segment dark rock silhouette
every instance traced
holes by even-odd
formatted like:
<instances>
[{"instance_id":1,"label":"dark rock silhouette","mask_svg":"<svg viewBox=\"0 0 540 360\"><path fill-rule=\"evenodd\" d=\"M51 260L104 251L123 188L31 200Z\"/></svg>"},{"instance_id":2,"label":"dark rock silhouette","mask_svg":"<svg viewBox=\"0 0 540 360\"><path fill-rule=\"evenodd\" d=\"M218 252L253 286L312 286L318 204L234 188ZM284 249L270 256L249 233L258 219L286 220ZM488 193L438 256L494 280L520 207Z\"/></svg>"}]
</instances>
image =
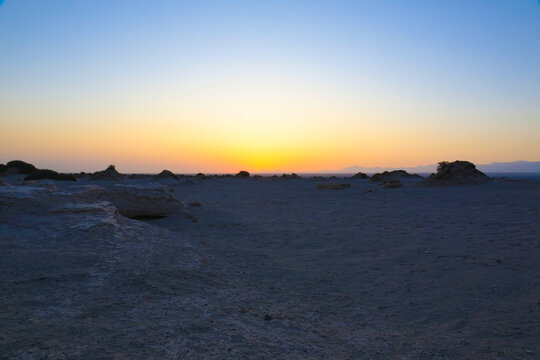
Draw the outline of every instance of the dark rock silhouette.
<instances>
[{"instance_id":1,"label":"dark rock silhouette","mask_svg":"<svg viewBox=\"0 0 540 360\"><path fill-rule=\"evenodd\" d=\"M471 184L483 183L489 180L489 177L477 169L473 163L466 161L459 161L449 162L443 161L438 164L437 173L431 175L423 181L423 184L430 185L448 185Z\"/></svg>"},{"instance_id":2,"label":"dark rock silhouette","mask_svg":"<svg viewBox=\"0 0 540 360\"><path fill-rule=\"evenodd\" d=\"M396 179L389 179L391 180L386 180L381 182L379 185L380 187L385 188L398 188L403 186L400 180Z\"/></svg>"},{"instance_id":3,"label":"dark rock silhouette","mask_svg":"<svg viewBox=\"0 0 540 360\"><path fill-rule=\"evenodd\" d=\"M175 174L168 170L163 170L163 171L154 177L157 179L170 179L179 180L179 179Z\"/></svg>"},{"instance_id":4,"label":"dark rock silhouette","mask_svg":"<svg viewBox=\"0 0 540 360\"><path fill-rule=\"evenodd\" d=\"M320 183L317 185L317 189L322 190L340 190L347 189L351 187L351 184L349 183Z\"/></svg>"},{"instance_id":5,"label":"dark rock silhouette","mask_svg":"<svg viewBox=\"0 0 540 360\"><path fill-rule=\"evenodd\" d=\"M0 168L0 173L9 174L30 174L38 170L34 165L25 162L20 160L14 160L9 162L1 167Z\"/></svg>"},{"instance_id":6,"label":"dark rock silhouette","mask_svg":"<svg viewBox=\"0 0 540 360\"><path fill-rule=\"evenodd\" d=\"M40 169L25 177L24 180L33 180L50 179L60 181L77 181L76 177L70 174L67 174L59 173L53 170L47 169Z\"/></svg>"},{"instance_id":7,"label":"dark rock silhouette","mask_svg":"<svg viewBox=\"0 0 540 360\"><path fill-rule=\"evenodd\" d=\"M2 180L0 177L0 186L5 186L6 185Z\"/></svg>"},{"instance_id":8,"label":"dark rock silhouette","mask_svg":"<svg viewBox=\"0 0 540 360\"><path fill-rule=\"evenodd\" d=\"M281 177L283 179L298 179L302 178L298 175L294 173L289 174L291 175L287 174L282 174Z\"/></svg>"},{"instance_id":9,"label":"dark rock silhouette","mask_svg":"<svg viewBox=\"0 0 540 360\"><path fill-rule=\"evenodd\" d=\"M373 175L370 179L372 181L383 181L401 178L417 178L422 179L423 177L419 175L415 174L409 174L407 171L403 170L395 170L393 171L385 171L382 173L377 173Z\"/></svg>"},{"instance_id":10,"label":"dark rock silhouette","mask_svg":"<svg viewBox=\"0 0 540 360\"><path fill-rule=\"evenodd\" d=\"M95 172L90 178L90 180L110 180L114 181L118 180L123 176L116 170L114 165L109 165L106 170Z\"/></svg>"},{"instance_id":11,"label":"dark rock silhouette","mask_svg":"<svg viewBox=\"0 0 540 360\"><path fill-rule=\"evenodd\" d=\"M357 179L366 179L368 178L367 174L366 174L362 172L359 172L357 173L350 178Z\"/></svg>"},{"instance_id":12,"label":"dark rock silhouette","mask_svg":"<svg viewBox=\"0 0 540 360\"><path fill-rule=\"evenodd\" d=\"M242 178L246 178L250 177L250 176L249 172L243 170L241 171L234 176Z\"/></svg>"}]
</instances>

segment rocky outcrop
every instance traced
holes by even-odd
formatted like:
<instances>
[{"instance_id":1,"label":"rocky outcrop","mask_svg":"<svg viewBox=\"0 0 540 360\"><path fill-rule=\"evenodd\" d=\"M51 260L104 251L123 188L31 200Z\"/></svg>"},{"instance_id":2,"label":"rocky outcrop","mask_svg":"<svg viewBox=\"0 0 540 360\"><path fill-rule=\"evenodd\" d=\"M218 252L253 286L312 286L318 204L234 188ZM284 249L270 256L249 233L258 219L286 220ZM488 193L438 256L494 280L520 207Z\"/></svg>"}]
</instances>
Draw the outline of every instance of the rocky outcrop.
<instances>
[{"instance_id":1,"label":"rocky outcrop","mask_svg":"<svg viewBox=\"0 0 540 360\"><path fill-rule=\"evenodd\" d=\"M243 178L249 178L250 176L249 172L243 170L241 171L235 175L236 177Z\"/></svg>"},{"instance_id":2,"label":"rocky outcrop","mask_svg":"<svg viewBox=\"0 0 540 360\"><path fill-rule=\"evenodd\" d=\"M379 185L382 188L398 188L403 186L403 185L400 180L396 179L389 179L391 180L386 180L381 182Z\"/></svg>"},{"instance_id":3,"label":"rocky outcrop","mask_svg":"<svg viewBox=\"0 0 540 360\"><path fill-rule=\"evenodd\" d=\"M347 189L351 187L351 184L349 183L320 183L317 185L317 189L322 190L342 190Z\"/></svg>"},{"instance_id":4,"label":"rocky outcrop","mask_svg":"<svg viewBox=\"0 0 540 360\"><path fill-rule=\"evenodd\" d=\"M125 217L138 219L147 218L160 218L169 216L175 213L182 213L189 217L190 215L182 201L176 198L173 194L173 189L168 187L158 186L119 185L115 185L106 189L101 187L88 187L83 193L90 198L103 200L111 202L117 208L119 213Z\"/></svg>"},{"instance_id":5,"label":"rocky outcrop","mask_svg":"<svg viewBox=\"0 0 540 360\"><path fill-rule=\"evenodd\" d=\"M55 171L47 169L40 169L25 177L24 179L25 181L30 180L35 180L48 179L60 181L77 181L76 177L70 174L67 174L59 173Z\"/></svg>"},{"instance_id":6,"label":"rocky outcrop","mask_svg":"<svg viewBox=\"0 0 540 360\"><path fill-rule=\"evenodd\" d=\"M91 175L90 180L101 180L116 181L118 180L123 176L116 170L114 165L110 165L108 168L102 171L95 172L95 173Z\"/></svg>"},{"instance_id":7,"label":"rocky outcrop","mask_svg":"<svg viewBox=\"0 0 540 360\"><path fill-rule=\"evenodd\" d=\"M472 184L484 183L489 180L489 177L477 169L473 163L466 161L456 161L452 162L439 162L437 169L437 173L431 175L423 181L423 184L428 185L449 185Z\"/></svg>"},{"instance_id":8,"label":"rocky outcrop","mask_svg":"<svg viewBox=\"0 0 540 360\"><path fill-rule=\"evenodd\" d=\"M169 179L174 180L179 180L179 178L172 172L168 170L164 170L153 178L163 180Z\"/></svg>"},{"instance_id":9,"label":"rocky outcrop","mask_svg":"<svg viewBox=\"0 0 540 360\"><path fill-rule=\"evenodd\" d=\"M357 179L366 179L368 178L367 174L366 174L362 172L359 172L357 173L350 178Z\"/></svg>"},{"instance_id":10,"label":"rocky outcrop","mask_svg":"<svg viewBox=\"0 0 540 360\"><path fill-rule=\"evenodd\" d=\"M4 165L0 166L0 173L5 175L20 174L30 174L38 170L34 165L25 162L20 160L13 160Z\"/></svg>"},{"instance_id":11,"label":"rocky outcrop","mask_svg":"<svg viewBox=\"0 0 540 360\"><path fill-rule=\"evenodd\" d=\"M415 174L409 174L407 171L403 170L395 170L393 171L385 171L382 173L377 173L373 175L370 179L372 181L384 181L402 178L415 178L422 179L423 177L419 175Z\"/></svg>"}]
</instances>

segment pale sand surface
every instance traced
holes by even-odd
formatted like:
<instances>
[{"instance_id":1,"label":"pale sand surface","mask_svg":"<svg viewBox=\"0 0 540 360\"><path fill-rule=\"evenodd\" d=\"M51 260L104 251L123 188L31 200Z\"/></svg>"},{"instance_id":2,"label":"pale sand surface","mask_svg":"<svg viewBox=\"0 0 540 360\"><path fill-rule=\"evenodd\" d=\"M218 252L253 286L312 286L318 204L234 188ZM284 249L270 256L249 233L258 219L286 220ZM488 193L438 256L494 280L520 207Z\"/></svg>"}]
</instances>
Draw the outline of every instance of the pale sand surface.
<instances>
[{"instance_id":1,"label":"pale sand surface","mask_svg":"<svg viewBox=\"0 0 540 360\"><path fill-rule=\"evenodd\" d=\"M195 224L178 215L158 220L140 221L124 218L107 207L81 212L58 211L65 203L74 202L73 186L93 184L108 186L106 182L55 183L59 190L28 192L29 185L19 186L18 195L13 195L15 186L0 188L0 358L31 359L49 358L194 359L539 359L540 351L540 183L493 181L483 185L433 188L413 186L417 180L405 180L403 189L379 189L376 183L365 180L347 180L353 187L343 190L316 190L317 181L303 180L214 178L206 180L193 179L193 184L164 180L186 204L196 200L202 206L188 208L199 220ZM152 179L124 180L131 184L147 184ZM32 186L46 188L46 182L39 182Z\"/></svg>"}]
</instances>

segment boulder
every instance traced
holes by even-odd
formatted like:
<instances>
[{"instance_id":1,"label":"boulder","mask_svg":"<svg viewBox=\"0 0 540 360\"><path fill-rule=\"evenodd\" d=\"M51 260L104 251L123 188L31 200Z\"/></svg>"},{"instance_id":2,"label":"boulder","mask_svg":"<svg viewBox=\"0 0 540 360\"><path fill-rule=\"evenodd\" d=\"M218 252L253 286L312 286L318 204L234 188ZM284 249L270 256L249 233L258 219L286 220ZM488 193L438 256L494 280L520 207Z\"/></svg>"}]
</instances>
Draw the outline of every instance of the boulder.
<instances>
[{"instance_id":1,"label":"boulder","mask_svg":"<svg viewBox=\"0 0 540 360\"><path fill-rule=\"evenodd\" d=\"M423 184L428 185L449 185L472 184L484 183L489 180L489 177L477 169L473 163L466 161L444 162L439 163L437 167L437 173L431 175L423 181Z\"/></svg>"},{"instance_id":2,"label":"boulder","mask_svg":"<svg viewBox=\"0 0 540 360\"><path fill-rule=\"evenodd\" d=\"M362 172L359 172L357 173L350 178L357 179L366 179L368 178L367 174L366 174Z\"/></svg>"},{"instance_id":3,"label":"boulder","mask_svg":"<svg viewBox=\"0 0 540 360\"><path fill-rule=\"evenodd\" d=\"M168 170L164 170L153 178L156 178L154 179L167 180L165 179L179 180L179 178L172 172Z\"/></svg>"},{"instance_id":4,"label":"boulder","mask_svg":"<svg viewBox=\"0 0 540 360\"><path fill-rule=\"evenodd\" d=\"M52 170L46 169L40 169L25 177L24 179L25 181L30 180L35 180L48 179L60 181L77 181L77 180L74 175L68 174L59 173L57 172Z\"/></svg>"},{"instance_id":5,"label":"boulder","mask_svg":"<svg viewBox=\"0 0 540 360\"><path fill-rule=\"evenodd\" d=\"M241 171L235 175L236 177L243 178L249 178L250 176L249 172L243 170Z\"/></svg>"},{"instance_id":6,"label":"boulder","mask_svg":"<svg viewBox=\"0 0 540 360\"><path fill-rule=\"evenodd\" d=\"M372 181L383 181L402 178L417 178L422 179L423 177L419 175L415 174L410 174L404 170L396 170L392 171L385 171L382 173L377 173L373 175L370 179Z\"/></svg>"},{"instance_id":7,"label":"boulder","mask_svg":"<svg viewBox=\"0 0 540 360\"><path fill-rule=\"evenodd\" d=\"M114 165L110 165L107 169L93 173L90 178L90 180L105 180L116 181L118 180L123 176L116 170Z\"/></svg>"},{"instance_id":8,"label":"boulder","mask_svg":"<svg viewBox=\"0 0 540 360\"><path fill-rule=\"evenodd\" d=\"M317 189L324 190L340 190L347 189L351 187L351 184L349 183L320 183L317 185Z\"/></svg>"},{"instance_id":9,"label":"boulder","mask_svg":"<svg viewBox=\"0 0 540 360\"><path fill-rule=\"evenodd\" d=\"M400 180L396 179L389 179L391 180L386 180L381 182L379 185L380 187L385 188L398 188L403 186Z\"/></svg>"},{"instance_id":10,"label":"boulder","mask_svg":"<svg viewBox=\"0 0 540 360\"><path fill-rule=\"evenodd\" d=\"M160 186L119 185L115 185L106 189L101 187L91 187L86 190L86 195L94 199L98 199L111 202L117 208L119 213L125 217L138 219L151 218L160 218L169 216L175 213L183 213L189 215L183 202L174 196L172 188Z\"/></svg>"}]
</instances>

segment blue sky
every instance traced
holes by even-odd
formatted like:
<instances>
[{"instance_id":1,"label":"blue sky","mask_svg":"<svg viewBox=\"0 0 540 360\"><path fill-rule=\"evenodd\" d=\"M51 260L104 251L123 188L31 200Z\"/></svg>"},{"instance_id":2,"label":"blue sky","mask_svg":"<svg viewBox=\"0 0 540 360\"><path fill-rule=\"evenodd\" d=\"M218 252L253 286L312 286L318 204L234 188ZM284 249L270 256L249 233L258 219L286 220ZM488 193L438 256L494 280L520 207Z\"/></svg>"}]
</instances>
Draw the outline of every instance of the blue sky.
<instances>
[{"instance_id":1,"label":"blue sky","mask_svg":"<svg viewBox=\"0 0 540 360\"><path fill-rule=\"evenodd\" d=\"M336 168L357 164L389 166L414 165L462 157L479 162L540 159L540 2L531 0L513 1L63 1L6 0L0 7L0 120L9 140L0 145L0 162L17 156L70 170L77 166L98 167L111 161L142 170L165 165L182 170L196 169L221 170L242 166L260 170ZM137 149L146 149L144 159L136 160Z\"/></svg>"}]
</instances>

